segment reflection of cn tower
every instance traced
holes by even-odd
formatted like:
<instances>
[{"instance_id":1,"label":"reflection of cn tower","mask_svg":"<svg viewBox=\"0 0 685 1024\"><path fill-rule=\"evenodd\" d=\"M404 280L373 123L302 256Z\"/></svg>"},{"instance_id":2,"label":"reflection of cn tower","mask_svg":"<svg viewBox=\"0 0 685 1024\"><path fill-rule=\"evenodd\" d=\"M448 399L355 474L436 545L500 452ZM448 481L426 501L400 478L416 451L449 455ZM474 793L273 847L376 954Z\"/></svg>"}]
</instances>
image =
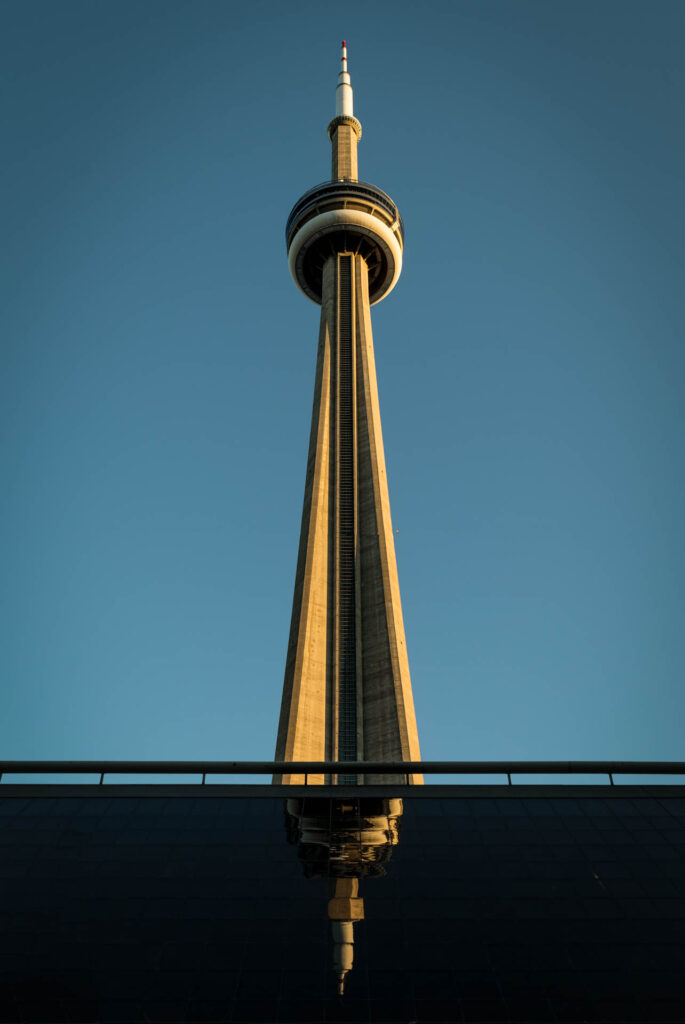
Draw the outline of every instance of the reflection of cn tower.
<instances>
[{"instance_id":1,"label":"reflection of cn tower","mask_svg":"<svg viewBox=\"0 0 685 1024\"><path fill-rule=\"evenodd\" d=\"M359 893L359 880L364 877L382 877L385 873L384 864L390 859L392 848L399 843L399 829L403 808L401 798L362 797L342 799L312 798L286 800L286 824L289 842L297 845L305 876L312 879L329 877L330 881L328 915L331 925L333 948L333 964L338 980L338 991L342 996L346 977L353 967L354 949L354 923L364 918L364 902Z\"/></svg>"}]
</instances>

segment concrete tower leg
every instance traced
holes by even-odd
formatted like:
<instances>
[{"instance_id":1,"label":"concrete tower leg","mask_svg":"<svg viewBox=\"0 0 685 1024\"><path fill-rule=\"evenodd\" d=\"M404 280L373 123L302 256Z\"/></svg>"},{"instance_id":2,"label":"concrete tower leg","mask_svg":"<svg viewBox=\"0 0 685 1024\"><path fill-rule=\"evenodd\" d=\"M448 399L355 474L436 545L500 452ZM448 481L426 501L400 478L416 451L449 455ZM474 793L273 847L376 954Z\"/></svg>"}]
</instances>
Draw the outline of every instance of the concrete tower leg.
<instances>
[{"instance_id":1,"label":"concrete tower leg","mask_svg":"<svg viewBox=\"0 0 685 1024\"><path fill-rule=\"evenodd\" d=\"M396 565L382 436L371 328L367 262L358 254L342 252L329 257L323 269L321 322L313 414L292 618L275 760L420 760ZM357 775L329 779L311 775L308 782L357 782ZM404 776L372 776L359 781L404 782ZM304 783L302 776L282 776L284 783ZM420 775L409 780L420 784Z\"/></svg>"}]
</instances>

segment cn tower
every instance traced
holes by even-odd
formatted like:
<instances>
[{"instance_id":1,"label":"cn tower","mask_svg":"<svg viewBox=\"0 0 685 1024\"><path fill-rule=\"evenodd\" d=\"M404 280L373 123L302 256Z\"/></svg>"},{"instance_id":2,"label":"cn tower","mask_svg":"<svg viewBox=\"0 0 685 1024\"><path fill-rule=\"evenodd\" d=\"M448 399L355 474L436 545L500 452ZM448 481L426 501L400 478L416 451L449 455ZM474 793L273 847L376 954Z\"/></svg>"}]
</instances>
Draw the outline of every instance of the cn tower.
<instances>
[{"instance_id":1,"label":"cn tower","mask_svg":"<svg viewBox=\"0 0 685 1024\"><path fill-rule=\"evenodd\" d=\"M382 436L371 325L370 309L394 288L402 270L404 227L395 202L378 187L358 180L357 148L363 129L353 110L353 93L343 41L335 114L327 129L332 148L332 179L309 190L296 202L287 220L286 237L290 273L299 289L321 309L312 421L292 614L275 759L279 761L419 761L420 753L402 614ZM401 776L319 775L308 775L309 783L396 782ZM282 775L283 783L303 783L302 775ZM422 777L414 774L408 782L421 783Z\"/></svg>"}]
</instances>

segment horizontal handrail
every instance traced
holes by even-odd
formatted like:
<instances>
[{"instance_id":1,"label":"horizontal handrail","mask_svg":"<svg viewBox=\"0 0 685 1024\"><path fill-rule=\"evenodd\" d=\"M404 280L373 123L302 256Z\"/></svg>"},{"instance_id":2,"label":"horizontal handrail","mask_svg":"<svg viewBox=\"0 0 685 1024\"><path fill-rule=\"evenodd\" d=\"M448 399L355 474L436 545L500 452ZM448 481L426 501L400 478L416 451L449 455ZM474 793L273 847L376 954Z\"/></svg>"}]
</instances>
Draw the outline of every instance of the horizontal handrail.
<instances>
[{"instance_id":1,"label":"horizontal handrail","mask_svg":"<svg viewBox=\"0 0 685 1024\"><path fill-rule=\"evenodd\" d=\"M306 780L312 775L356 774L369 775L436 775L492 774L507 775L510 785L512 774L534 775L595 774L608 775L613 785L613 775L685 775L685 762L657 761L424 761L420 762L366 761L273 761L104 761L0 760L0 779L7 774L97 774L102 784L105 775L148 774L201 775L203 783L207 775L304 775Z\"/></svg>"}]
</instances>

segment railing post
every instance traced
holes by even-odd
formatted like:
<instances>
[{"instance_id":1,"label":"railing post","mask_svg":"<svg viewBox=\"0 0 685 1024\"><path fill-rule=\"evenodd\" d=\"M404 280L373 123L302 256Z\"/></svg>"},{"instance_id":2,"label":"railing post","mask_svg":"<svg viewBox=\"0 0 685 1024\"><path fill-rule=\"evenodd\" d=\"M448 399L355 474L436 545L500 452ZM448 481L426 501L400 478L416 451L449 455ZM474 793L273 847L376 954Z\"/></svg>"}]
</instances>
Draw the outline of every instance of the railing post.
<instances>
[{"instance_id":1,"label":"railing post","mask_svg":"<svg viewBox=\"0 0 685 1024\"><path fill-rule=\"evenodd\" d=\"M200 784L204 785L206 780L206 773L205 771L202 775L202 783Z\"/></svg>"},{"instance_id":2,"label":"railing post","mask_svg":"<svg viewBox=\"0 0 685 1024\"><path fill-rule=\"evenodd\" d=\"M613 773L610 772L608 773L610 781L610 785L614 785Z\"/></svg>"},{"instance_id":3,"label":"railing post","mask_svg":"<svg viewBox=\"0 0 685 1024\"><path fill-rule=\"evenodd\" d=\"M507 772L508 785L511 786L512 784L511 773L509 772Z\"/></svg>"},{"instance_id":4,"label":"railing post","mask_svg":"<svg viewBox=\"0 0 685 1024\"><path fill-rule=\"evenodd\" d=\"M102 785L104 780L104 777L105 773L103 772L101 772L100 776L99 785Z\"/></svg>"}]
</instances>

